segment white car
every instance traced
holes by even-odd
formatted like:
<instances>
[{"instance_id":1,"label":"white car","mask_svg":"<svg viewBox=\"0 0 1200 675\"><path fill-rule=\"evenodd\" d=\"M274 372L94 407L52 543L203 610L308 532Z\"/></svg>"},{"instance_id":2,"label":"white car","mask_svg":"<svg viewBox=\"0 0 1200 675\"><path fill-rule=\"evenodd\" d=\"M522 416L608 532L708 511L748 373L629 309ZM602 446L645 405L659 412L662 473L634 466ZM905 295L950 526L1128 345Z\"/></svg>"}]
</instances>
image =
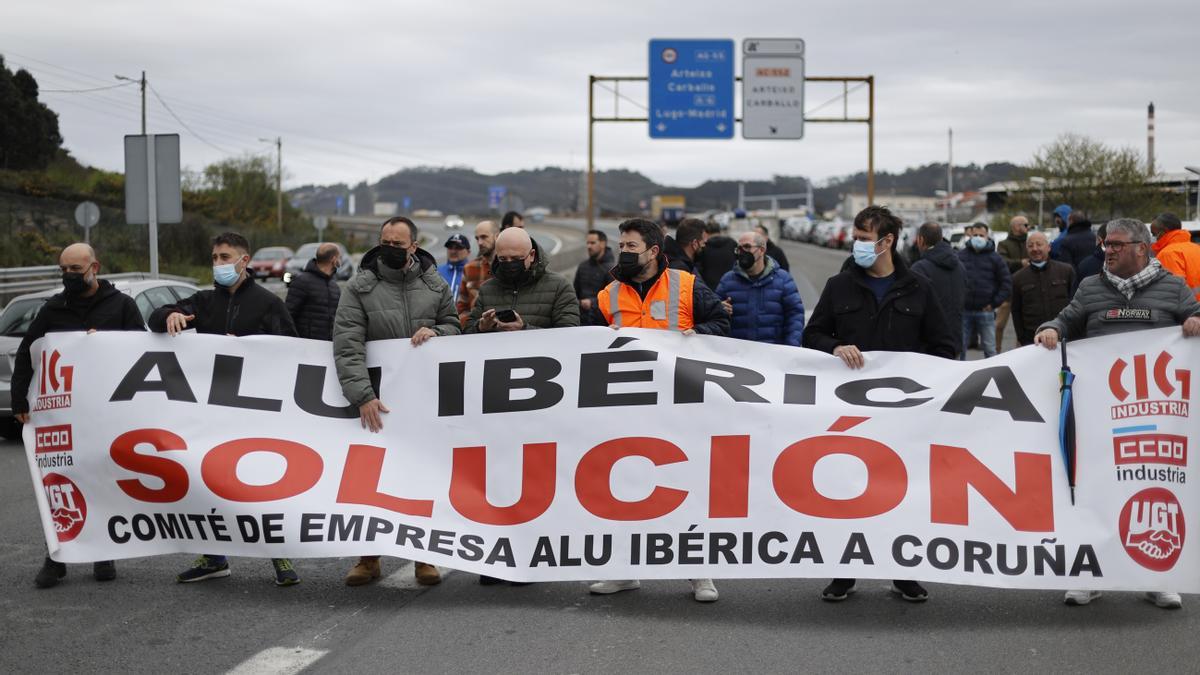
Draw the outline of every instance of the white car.
<instances>
[{"instance_id":1,"label":"white car","mask_svg":"<svg viewBox=\"0 0 1200 675\"><path fill-rule=\"evenodd\" d=\"M464 227L464 221L462 217L455 214L453 214L446 217L444 223L445 228L450 229L460 229Z\"/></svg>"},{"instance_id":2,"label":"white car","mask_svg":"<svg viewBox=\"0 0 1200 675\"><path fill-rule=\"evenodd\" d=\"M22 339L45 302L54 295L62 291L61 286L48 290L25 294L14 298L0 314L0 351L5 356L0 362L0 436L11 439L20 436L20 425L12 415L10 383L17 351ZM142 317L145 322L153 311L164 305L173 304L192 295L199 290L196 286L185 281L172 279L119 279L110 279L117 290L133 298Z\"/></svg>"}]
</instances>

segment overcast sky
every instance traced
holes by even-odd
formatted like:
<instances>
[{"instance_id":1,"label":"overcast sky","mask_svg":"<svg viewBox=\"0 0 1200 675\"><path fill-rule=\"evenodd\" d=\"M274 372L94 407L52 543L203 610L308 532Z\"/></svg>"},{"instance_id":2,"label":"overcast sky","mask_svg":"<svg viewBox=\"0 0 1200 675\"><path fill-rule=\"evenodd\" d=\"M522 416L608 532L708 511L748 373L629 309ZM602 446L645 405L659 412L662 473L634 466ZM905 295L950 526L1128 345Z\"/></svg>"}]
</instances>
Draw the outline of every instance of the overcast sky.
<instances>
[{"instance_id":1,"label":"overcast sky","mask_svg":"<svg viewBox=\"0 0 1200 675\"><path fill-rule=\"evenodd\" d=\"M586 3L522 0L502 2L317 1L161 2L59 0L6 5L0 27L0 48L10 68L25 67L36 75L43 89L79 89L117 84L114 73L135 77L145 68L152 87L191 130L183 129L151 92L147 108L151 133L182 133L183 164L196 169L227 155L271 151L259 138L282 136L287 186L372 180L410 165L466 165L487 173L551 165L584 168L587 162L587 75L645 75L649 38L800 37L807 44L807 75L876 75L876 168L891 171L947 159L947 128L954 127L954 162L1028 161L1036 149L1066 130L1145 151L1147 103L1157 107L1157 157L1160 171L1200 164L1200 60L1195 57L1200 1L1118 0L1010 2L691 0ZM802 141L651 141L645 124L603 124L596 127L596 167L634 169L662 183L691 186L709 178L766 178L775 173L823 178L866 170L866 125L809 125ZM45 93L42 98L58 113L66 147L84 163L121 171L123 134L139 130L138 93L135 86L90 93ZM840 85L809 85L808 109L839 96ZM850 115L866 112L865 89L851 94ZM621 92L645 103L646 87L628 84ZM612 112L612 96L599 91L597 112ZM621 102L622 115L645 114L631 103ZM841 114L840 100L819 114Z\"/></svg>"}]
</instances>

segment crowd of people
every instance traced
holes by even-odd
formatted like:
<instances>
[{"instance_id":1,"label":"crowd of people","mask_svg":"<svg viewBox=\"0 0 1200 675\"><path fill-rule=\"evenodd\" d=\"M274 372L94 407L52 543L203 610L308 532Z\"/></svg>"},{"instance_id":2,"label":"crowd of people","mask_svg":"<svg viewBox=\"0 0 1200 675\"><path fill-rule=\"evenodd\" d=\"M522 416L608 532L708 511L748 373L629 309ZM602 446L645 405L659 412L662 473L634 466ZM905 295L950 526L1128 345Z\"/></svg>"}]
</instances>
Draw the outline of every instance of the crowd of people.
<instances>
[{"instance_id":1,"label":"crowd of people","mask_svg":"<svg viewBox=\"0 0 1200 675\"><path fill-rule=\"evenodd\" d=\"M728 237L714 224L685 218L671 237L655 222L637 218L620 223L616 255L600 229L587 232L587 258L576 270L573 282L549 269L547 254L525 230L517 213L475 227L476 256L466 236L456 233L446 240L447 262L441 265L419 245L418 226L406 217L391 217L381 225L378 245L365 252L356 275L341 288L333 277L340 263L338 246L326 243L292 282L285 302L246 275L251 253L246 238L232 232L218 235L211 246L215 287L154 311L147 323L151 331L176 335L185 330L228 336L279 335L330 341L343 396L358 409L363 429L382 431L389 411L365 364L368 341L409 338L413 346L462 333L488 333L587 326L633 327L718 336L821 350L837 357L849 368L863 368L869 351L903 351L961 360L976 337L987 358L1000 351L1006 322L1012 320L1019 343L1055 348L1058 341L1178 325L1189 338L1200 335L1200 246L1191 243L1176 216L1162 213L1149 226L1130 218L1110 221L1096 231L1081 213L1064 206L1054 211L1064 233L1052 242L1022 217L1013 218L999 248L982 222L970 227L967 247L955 253L936 222L925 223L917 231L914 262L897 252L903 222L886 208L871 205L854 219L852 252L839 273L828 279L808 320L786 257L763 228ZM99 277L100 263L90 245L74 243L60 254L64 290L46 303L19 347L12 382L13 412L27 422L31 343L51 331L145 330L133 301ZM229 561L220 554L204 554L176 578L187 584L230 575ZM347 574L344 583L359 587L383 576L379 556L361 556ZM53 587L66 573L65 565L47 557L35 580L38 587ZM892 589L907 601L923 602L929 594L916 580L894 580ZM826 601L844 601L855 588L855 579L834 579L821 594ZM289 559L272 560L277 585L298 584L300 577ZM696 601L715 602L719 594L711 579L692 579L691 590ZM606 594L639 588L637 579L592 583L591 593ZM430 586L442 580L435 565L415 562L416 582ZM1178 593L1153 593L1147 597L1161 607L1181 607ZM112 561L94 563L97 580L116 578ZM1086 604L1098 593L1074 591L1066 595L1067 604ZM501 583L500 579L480 576L481 585Z\"/></svg>"}]
</instances>

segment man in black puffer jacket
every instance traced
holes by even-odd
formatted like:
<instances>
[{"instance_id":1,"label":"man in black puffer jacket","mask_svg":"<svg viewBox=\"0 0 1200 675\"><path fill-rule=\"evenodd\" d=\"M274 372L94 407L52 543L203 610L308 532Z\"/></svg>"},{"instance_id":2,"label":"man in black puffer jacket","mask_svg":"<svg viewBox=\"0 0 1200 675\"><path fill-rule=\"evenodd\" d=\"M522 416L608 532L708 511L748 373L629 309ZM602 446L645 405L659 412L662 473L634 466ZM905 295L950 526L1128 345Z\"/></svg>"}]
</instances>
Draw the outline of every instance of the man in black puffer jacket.
<instances>
[{"instance_id":1,"label":"man in black puffer jacket","mask_svg":"<svg viewBox=\"0 0 1200 675\"><path fill-rule=\"evenodd\" d=\"M734 239L722 233L720 225L714 222L709 222L705 229L710 235L700 253L698 264L699 274L697 278L703 281L708 288L716 288L725 273L733 270L738 254L737 243Z\"/></svg>"},{"instance_id":2,"label":"man in black puffer jacket","mask_svg":"<svg viewBox=\"0 0 1200 675\"><path fill-rule=\"evenodd\" d=\"M31 354L31 345L48 333L74 331L144 331L145 327L135 302L132 298L116 290L110 282L98 279L100 264L91 245L76 243L64 248L59 261L64 287L63 292L52 296L40 309L18 347L10 386L12 410L16 419L23 424L28 423L30 410L28 395L33 373ZM37 588L48 588L56 585L66 574L66 565L46 557L43 566L34 579ZM113 561L99 561L94 564L93 571L96 581L108 581L117 576Z\"/></svg>"},{"instance_id":3,"label":"man in black puffer jacket","mask_svg":"<svg viewBox=\"0 0 1200 675\"><path fill-rule=\"evenodd\" d=\"M333 322L341 292L334 275L340 263L340 250L335 244L325 243L319 247L315 257L307 263L303 271L291 280L286 297L286 307L295 324L298 336L304 338L331 341Z\"/></svg>"},{"instance_id":4,"label":"man in black puffer jacket","mask_svg":"<svg viewBox=\"0 0 1200 675\"><path fill-rule=\"evenodd\" d=\"M917 231L915 249L920 251L920 257L911 267L912 271L929 279L944 315L947 327L953 338L957 357L962 348L962 315L966 290L965 269L954 251L944 239L940 225L935 222L926 222Z\"/></svg>"},{"instance_id":5,"label":"man in black puffer jacket","mask_svg":"<svg viewBox=\"0 0 1200 675\"><path fill-rule=\"evenodd\" d=\"M199 333L237 336L262 335L297 336L295 327L282 300L253 281L245 271L250 259L248 241L241 235L230 231L214 237L212 252L215 289L200 291L174 305L164 305L151 314L148 324L152 331L174 336L190 327ZM230 576L230 568L225 555L201 555L189 569L176 576L179 583L189 583ZM289 559L272 559L278 586L289 586L299 583L299 578Z\"/></svg>"},{"instance_id":6,"label":"man in black puffer jacket","mask_svg":"<svg viewBox=\"0 0 1200 675\"><path fill-rule=\"evenodd\" d=\"M1092 229L1092 223L1079 211L1072 211L1068 218L1068 228L1059 245L1058 254L1055 259L1071 265L1075 270L1077 278L1080 278L1080 264L1092 256L1099 248L1095 234Z\"/></svg>"},{"instance_id":7,"label":"man in black puffer jacket","mask_svg":"<svg viewBox=\"0 0 1200 675\"><path fill-rule=\"evenodd\" d=\"M995 337L995 319L996 309L1011 297L1011 278L1007 265L996 251L994 243L988 235L988 226L980 221L966 228L966 233L969 238L966 246L958 255L966 271L967 286L963 309L961 358L965 359L968 344L976 333L986 359L998 353Z\"/></svg>"}]
</instances>

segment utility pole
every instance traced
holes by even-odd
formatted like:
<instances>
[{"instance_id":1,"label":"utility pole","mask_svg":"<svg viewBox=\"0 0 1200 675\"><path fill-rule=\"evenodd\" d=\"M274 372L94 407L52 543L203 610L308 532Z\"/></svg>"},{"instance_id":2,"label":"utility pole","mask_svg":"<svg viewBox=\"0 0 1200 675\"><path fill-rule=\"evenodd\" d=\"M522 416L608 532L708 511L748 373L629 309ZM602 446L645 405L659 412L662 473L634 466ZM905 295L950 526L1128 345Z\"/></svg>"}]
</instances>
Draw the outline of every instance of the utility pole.
<instances>
[{"instance_id":1,"label":"utility pole","mask_svg":"<svg viewBox=\"0 0 1200 675\"><path fill-rule=\"evenodd\" d=\"M948 157L947 180L947 191L948 195L952 195L954 191L953 186L953 131L951 127L948 131Z\"/></svg>"},{"instance_id":2,"label":"utility pole","mask_svg":"<svg viewBox=\"0 0 1200 675\"><path fill-rule=\"evenodd\" d=\"M262 142L275 144L277 152L277 173L276 177L277 197L277 228L279 232L283 232L282 217L282 189L281 185L282 179L282 141L280 136L274 139L262 138L258 139Z\"/></svg>"},{"instance_id":3,"label":"utility pole","mask_svg":"<svg viewBox=\"0 0 1200 675\"><path fill-rule=\"evenodd\" d=\"M143 136L147 134L146 97L147 80L145 71L142 70L140 80L119 75L114 76L117 80L135 82L139 83L140 87L141 101L141 133Z\"/></svg>"}]
</instances>

